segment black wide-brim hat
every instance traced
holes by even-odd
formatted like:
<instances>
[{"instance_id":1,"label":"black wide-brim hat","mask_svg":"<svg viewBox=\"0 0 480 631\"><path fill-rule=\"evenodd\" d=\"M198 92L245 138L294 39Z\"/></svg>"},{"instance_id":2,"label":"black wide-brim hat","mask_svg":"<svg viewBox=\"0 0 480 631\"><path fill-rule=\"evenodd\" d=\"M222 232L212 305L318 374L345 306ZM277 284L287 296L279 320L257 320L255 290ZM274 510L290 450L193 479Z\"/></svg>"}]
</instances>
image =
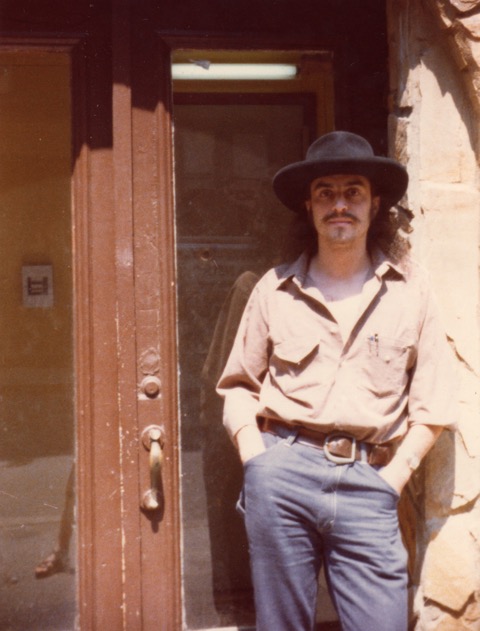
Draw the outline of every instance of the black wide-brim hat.
<instances>
[{"instance_id":1,"label":"black wide-brim hat","mask_svg":"<svg viewBox=\"0 0 480 631\"><path fill-rule=\"evenodd\" d=\"M408 175L406 169L395 160L375 155L371 146L363 137L349 132L335 131L320 137L309 147L305 160L288 165L277 172L273 179L273 188L280 201L289 209L299 212L305 209L305 202L310 196L309 188L312 181L318 177L329 175L362 175L370 181L375 194L381 197L381 208L387 209L395 205L405 194L408 183Z\"/></svg>"}]
</instances>

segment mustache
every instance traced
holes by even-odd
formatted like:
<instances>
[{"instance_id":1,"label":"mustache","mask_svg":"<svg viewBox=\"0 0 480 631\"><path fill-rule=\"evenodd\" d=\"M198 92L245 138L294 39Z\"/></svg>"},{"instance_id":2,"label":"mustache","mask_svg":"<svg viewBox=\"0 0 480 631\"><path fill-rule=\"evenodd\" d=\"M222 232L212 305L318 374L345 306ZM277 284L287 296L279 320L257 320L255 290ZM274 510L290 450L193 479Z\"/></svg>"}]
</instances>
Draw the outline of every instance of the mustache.
<instances>
[{"instance_id":1,"label":"mustache","mask_svg":"<svg viewBox=\"0 0 480 631\"><path fill-rule=\"evenodd\" d=\"M336 212L332 212L324 217L323 220L325 223L333 219L339 219L346 218L350 219L355 222L359 221L357 217L348 212L344 212L340 213Z\"/></svg>"}]
</instances>

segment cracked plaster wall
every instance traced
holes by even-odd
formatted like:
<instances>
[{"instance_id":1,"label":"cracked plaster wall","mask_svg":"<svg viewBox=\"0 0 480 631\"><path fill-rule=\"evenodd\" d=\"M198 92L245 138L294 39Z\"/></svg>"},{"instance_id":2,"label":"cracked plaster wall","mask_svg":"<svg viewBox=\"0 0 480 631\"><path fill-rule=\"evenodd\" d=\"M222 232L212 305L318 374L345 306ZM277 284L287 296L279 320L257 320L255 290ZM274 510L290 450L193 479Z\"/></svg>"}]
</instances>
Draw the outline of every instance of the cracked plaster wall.
<instances>
[{"instance_id":1,"label":"cracked plaster wall","mask_svg":"<svg viewBox=\"0 0 480 631\"><path fill-rule=\"evenodd\" d=\"M459 428L456 434L445 432L426 460L424 468L413 482L410 492L418 519L415 572L414 629L418 631L480 630L480 455L479 370L480 348L479 319L479 261L480 221L478 120L480 115L480 0L388 0L391 84L389 129L391 153L408 167L411 183L403 205L414 213L412 242L416 256L427 266L444 313L447 332L457 358L459 378Z\"/></svg>"}]
</instances>

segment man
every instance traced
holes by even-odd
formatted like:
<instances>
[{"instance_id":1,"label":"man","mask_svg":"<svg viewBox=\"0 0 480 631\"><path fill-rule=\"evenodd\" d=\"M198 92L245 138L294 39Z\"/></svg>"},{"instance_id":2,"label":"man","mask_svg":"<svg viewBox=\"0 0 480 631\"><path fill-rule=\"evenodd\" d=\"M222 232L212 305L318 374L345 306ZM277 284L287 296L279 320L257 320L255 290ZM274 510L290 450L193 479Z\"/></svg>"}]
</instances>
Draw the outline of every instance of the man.
<instances>
[{"instance_id":1,"label":"man","mask_svg":"<svg viewBox=\"0 0 480 631\"><path fill-rule=\"evenodd\" d=\"M255 593L257 631L309 631L314 628L317 578L322 563L343 631L407 631L407 586L406 555L398 528L397 503L404 485L443 429L456 423L451 399L452 373L450 352L424 272L408 256L390 209L405 193L408 181L406 170L394 160L376 156L367 140L348 132L333 132L318 139L309 149L306 160L283 168L274 178L274 190L284 205L306 217L315 239L297 261L270 270L257 284L248 303L229 359L217 389L225 397L224 424L237 447L244 466L243 502Z\"/></svg>"}]
</instances>

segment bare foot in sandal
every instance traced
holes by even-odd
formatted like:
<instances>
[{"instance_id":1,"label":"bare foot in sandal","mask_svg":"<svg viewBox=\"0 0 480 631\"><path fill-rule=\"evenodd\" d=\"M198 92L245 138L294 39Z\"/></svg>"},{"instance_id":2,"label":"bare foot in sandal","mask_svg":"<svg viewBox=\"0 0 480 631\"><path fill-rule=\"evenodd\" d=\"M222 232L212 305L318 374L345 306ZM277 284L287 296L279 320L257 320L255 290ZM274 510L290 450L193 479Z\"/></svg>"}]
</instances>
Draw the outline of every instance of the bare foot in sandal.
<instances>
[{"instance_id":1,"label":"bare foot in sandal","mask_svg":"<svg viewBox=\"0 0 480 631\"><path fill-rule=\"evenodd\" d=\"M45 578L57 573L65 571L66 567L65 560L65 554L59 550L55 550L36 566L35 571L36 579Z\"/></svg>"}]
</instances>

